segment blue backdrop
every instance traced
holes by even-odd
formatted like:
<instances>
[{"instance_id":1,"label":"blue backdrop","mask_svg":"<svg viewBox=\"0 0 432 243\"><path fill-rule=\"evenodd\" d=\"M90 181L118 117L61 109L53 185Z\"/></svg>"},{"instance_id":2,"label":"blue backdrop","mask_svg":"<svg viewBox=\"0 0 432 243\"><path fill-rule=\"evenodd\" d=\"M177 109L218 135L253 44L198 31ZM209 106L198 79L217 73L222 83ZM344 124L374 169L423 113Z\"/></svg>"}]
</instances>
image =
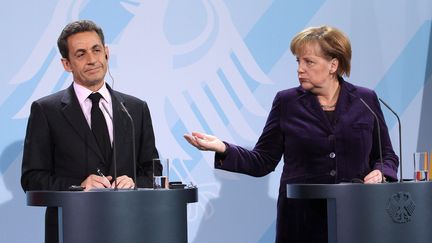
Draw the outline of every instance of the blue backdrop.
<instances>
[{"instance_id":1,"label":"blue backdrop","mask_svg":"<svg viewBox=\"0 0 432 243\"><path fill-rule=\"evenodd\" d=\"M290 41L294 34L306 27L327 24L340 28L351 38L353 48L352 75L348 80L355 84L372 88L401 115L403 126L404 177L412 178L412 151L431 151L432 53L431 41L432 2L428 0L366 0L362 1L336 0L291 1L281 0L170 0L147 1L141 0L97 0L21 1L2 1L0 9L0 27L2 34L0 41L1 64L0 75L0 242L43 242L43 208L27 207L24 194L19 183L24 135L31 101L71 85L71 76L63 70L56 44L57 37L66 23L78 19L92 19L103 27L111 53L110 68L113 77L105 79L116 89L139 97L149 103L160 153L173 161L171 177L199 185L199 202L188 206L189 241L198 243L241 242L269 243L274 241L276 202L281 163L273 174L260 178L213 170L213 154L196 151L183 140L182 134L196 130L214 134L221 138L248 147L253 146L262 129L273 98L277 91L298 85L295 59L289 51ZM395 151L399 151L396 121L389 112L385 112Z\"/></svg>"}]
</instances>

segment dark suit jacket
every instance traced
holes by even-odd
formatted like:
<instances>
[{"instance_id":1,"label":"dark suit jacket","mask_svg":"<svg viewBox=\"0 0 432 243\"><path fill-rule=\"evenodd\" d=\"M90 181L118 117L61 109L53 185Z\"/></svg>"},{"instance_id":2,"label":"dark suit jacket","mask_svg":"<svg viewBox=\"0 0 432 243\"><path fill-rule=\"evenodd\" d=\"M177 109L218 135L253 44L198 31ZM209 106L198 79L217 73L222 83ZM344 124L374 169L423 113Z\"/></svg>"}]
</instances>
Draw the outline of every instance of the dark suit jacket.
<instances>
[{"instance_id":1,"label":"dark suit jacket","mask_svg":"<svg viewBox=\"0 0 432 243\"><path fill-rule=\"evenodd\" d=\"M105 162L82 111L72 85L66 89L33 102L31 109L24 146L21 183L24 191L37 190L67 190L72 185L78 185L91 174L96 174L97 168L102 168L105 175L114 175L113 165L110 161ZM126 175L133 178L132 137L132 126L127 115L121 108L120 103L123 103L133 118L135 130L135 141L137 169L137 187L152 187L152 176L153 170L152 159L158 157L150 114L147 103L139 99L113 90L107 85L112 97L114 141L116 147L117 171L117 176ZM47 210L47 224L56 224L56 215L56 211Z\"/></svg>"},{"instance_id":2,"label":"dark suit jacket","mask_svg":"<svg viewBox=\"0 0 432 243\"><path fill-rule=\"evenodd\" d=\"M335 118L333 125L329 120L320 106L316 96L300 87L281 91L275 97L272 108L262 133L256 145L251 151L229 143L225 158L221 158L217 154L215 160L215 167L221 169L248 174L254 176L263 176L273 171L283 155L284 165L281 177L279 191L277 229L277 238L279 242L308 242L322 242L314 236L326 233L325 207L322 203L286 200L286 183L337 183L351 180L355 178L362 179L370 172L375 169L381 169L377 128L374 116L359 99L361 97L374 111L378 115L382 143L383 167L383 174L391 181L397 181L398 159L393 150L383 115L375 91L353 85L340 79L341 91L334 114Z\"/></svg>"}]
</instances>

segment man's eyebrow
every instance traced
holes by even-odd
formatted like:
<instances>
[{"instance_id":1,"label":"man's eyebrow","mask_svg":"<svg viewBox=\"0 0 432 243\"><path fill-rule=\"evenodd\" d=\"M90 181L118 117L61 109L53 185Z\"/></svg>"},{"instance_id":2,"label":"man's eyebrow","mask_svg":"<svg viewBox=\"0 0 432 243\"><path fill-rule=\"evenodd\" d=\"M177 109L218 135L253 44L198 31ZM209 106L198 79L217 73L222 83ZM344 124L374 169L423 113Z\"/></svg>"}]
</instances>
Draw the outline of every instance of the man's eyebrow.
<instances>
[{"instance_id":1,"label":"man's eyebrow","mask_svg":"<svg viewBox=\"0 0 432 243\"><path fill-rule=\"evenodd\" d=\"M84 48L79 48L81 49L78 49L74 52L75 54L81 52L85 52L88 50ZM96 44L92 46L91 49L93 50L98 48L102 48L102 45L98 44Z\"/></svg>"},{"instance_id":2,"label":"man's eyebrow","mask_svg":"<svg viewBox=\"0 0 432 243\"><path fill-rule=\"evenodd\" d=\"M73 53L75 54L81 52L86 52L86 49L82 48L78 49Z\"/></svg>"},{"instance_id":3,"label":"man's eyebrow","mask_svg":"<svg viewBox=\"0 0 432 243\"><path fill-rule=\"evenodd\" d=\"M96 45L93 45L91 49L100 48L102 48L102 45L98 44L94 44Z\"/></svg>"}]
</instances>

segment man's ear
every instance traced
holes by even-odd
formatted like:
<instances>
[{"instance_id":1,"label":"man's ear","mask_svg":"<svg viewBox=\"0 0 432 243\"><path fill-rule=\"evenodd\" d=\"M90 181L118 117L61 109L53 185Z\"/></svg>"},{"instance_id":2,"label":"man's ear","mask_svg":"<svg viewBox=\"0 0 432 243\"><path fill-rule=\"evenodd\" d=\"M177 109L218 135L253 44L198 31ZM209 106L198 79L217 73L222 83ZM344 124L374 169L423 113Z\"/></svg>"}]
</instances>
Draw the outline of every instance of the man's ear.
<instances>
[{"instance_id":1,"label":"man's ear","mask_svg":"<svg viewBox=\"0 0 432 243\"><path fill-rule=\"evenodd\" d=\"M109 58L109 50L107 46L105 46L105 57L107 61Z\"/></svg>"},{"instance_id":2,"label":"man's ear","mask_svg":"<svg viewBox=\"0 0 432 243\"><path fill-rule=\"evenodd\" d=\"M70 72L72 72L72 68L71 68L69 60L66 58L61 58L61 61L63 66L65 70L65 71Z\"/></svg>"}]
</instances>

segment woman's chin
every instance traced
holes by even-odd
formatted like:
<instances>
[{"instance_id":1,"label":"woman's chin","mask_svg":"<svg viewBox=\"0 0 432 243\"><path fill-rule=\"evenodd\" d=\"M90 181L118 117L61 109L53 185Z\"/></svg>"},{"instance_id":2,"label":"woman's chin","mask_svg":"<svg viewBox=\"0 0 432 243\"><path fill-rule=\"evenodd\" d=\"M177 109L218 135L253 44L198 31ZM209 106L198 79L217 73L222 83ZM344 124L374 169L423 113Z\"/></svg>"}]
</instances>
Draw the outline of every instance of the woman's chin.
<instances>
[{"instance_id":1,"label":"woman's chin","mask_svg":"<svg viewBox=\"0 0 432 243\"><path fill-rule=\"evenodd\" d=\"M302 81L301 86L304 90L306 90L310 91L313 87L314 86L307 82L303 82Z\"/></svg>"}]
</instances>

